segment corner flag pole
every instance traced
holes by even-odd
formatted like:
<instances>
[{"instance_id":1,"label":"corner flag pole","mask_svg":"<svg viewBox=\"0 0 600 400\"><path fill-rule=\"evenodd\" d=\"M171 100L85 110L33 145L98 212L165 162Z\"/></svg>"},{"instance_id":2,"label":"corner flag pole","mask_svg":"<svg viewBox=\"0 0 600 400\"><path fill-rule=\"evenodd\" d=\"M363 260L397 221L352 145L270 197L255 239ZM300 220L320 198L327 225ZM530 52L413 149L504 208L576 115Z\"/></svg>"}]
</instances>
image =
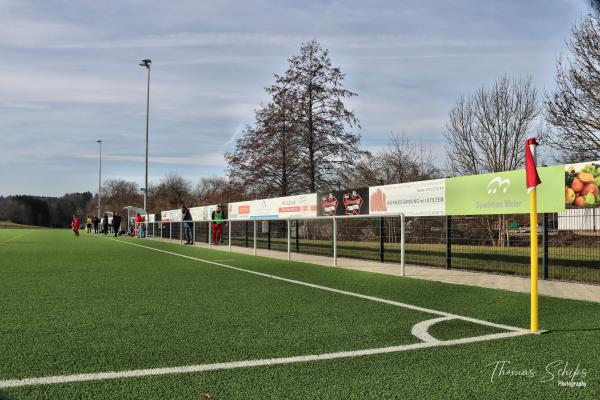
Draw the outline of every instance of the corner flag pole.
<instances>
[{"instance_id":1,"label":"corner flag pole","mask_svg":"<svg viewBox=\"0 0 600 400\"><path fill-rule=\"evenodd\" d=\"M535 186L530 192L530 258L531 264L530 305L531 309L530 314L530 332L539 332L538 296L538 278L539 274L538 269L538 236L537 227L538 223L537 214L537 192Z\"/></svg>"},{"instance_id":2,"label":"corner flag pole","mask_svg":"<svg viewBox=\"0 0 600 400\"><path fill-rule=\"evenodd\" d=\"M537 143L535 138L526 139L526 183L530 198L530 275L530 331L533 333L539 333L539 327L538 290L538 278L539 274L538 267L538 234L537 229L538 225L537 210L537 193L536 188L541 182L537 173L536 162L536 149Z\"/></svg>"}]
</instances>

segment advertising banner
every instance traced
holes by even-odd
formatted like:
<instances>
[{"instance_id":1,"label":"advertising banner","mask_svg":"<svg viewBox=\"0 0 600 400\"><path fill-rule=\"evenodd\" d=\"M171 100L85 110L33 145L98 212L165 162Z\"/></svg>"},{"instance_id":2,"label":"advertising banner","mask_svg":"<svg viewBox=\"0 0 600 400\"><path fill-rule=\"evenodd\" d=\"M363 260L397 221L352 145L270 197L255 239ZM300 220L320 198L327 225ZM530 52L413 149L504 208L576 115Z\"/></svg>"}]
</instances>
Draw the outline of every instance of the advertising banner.
<instances>
[{"instance_id":1,"label":"advertising banner","mask_svg":"<svg viewBox=\"0 0 600 400\"><path fill-rule=\"evenodd\" d=\"M317 196L316 192L311 194L291 196L277 198L277 211L279 218L308 218L317 216Z\"/></svg>"},{"instance_id":2,"label":"advertising banner","mask_svg":"<svg viewBox=\"0 0 600 400\"><path fill-rule=\"evenodd\" d=\"M446 179L445 192L446 215L480 215L529 213L529 197L525 184L525 170L514 171L450 178ZM563 166L537 168L542 182L538 187L538 212L542 213L549 212L559 212L565 209L564 198L565 187L564 180L565 172Z\"/></svg>"},{"instance_id":3,"label":"advertising banner","mask_svg":"<svg viewBox=\"0 0 600 400\"><path fill-rule=\"evenodd\" d=\"M193 208L189 208L190 213L193 221L201 221L206 220L206 213L205 208L207 207L191 207Z\"/></svg>"},{"instance_id":4,"label":"advertising banner","mask_svg":"<svg viewBox=\"0 0 600 400\"><path fill-rule=\"evenodd\" d=\"M403 213L407 216L433 216L445 214L445 179L438 179L433 180L369 187L369 214L376 215L396 214Z\"/></svg>"},{"instance_id":5,"label":"advertising banner","mask_svg":"<svg viewBox=\"0 0 600 400\"><path fill-rule=\"evenodd\" d=\"M600 183L600 161L567 165L565 167L565 205L567 209L575 209L596 208L600 208L600 195L599 191Z\"/></svg>"},{"instance_id":6,"label":"advertising banner","mask_svg":"<svg viewBox=\"0 0 600 400\"><path fill-rule=\"evenodd\" d=\"M170 222L169 217L169 211L161 211L161 221L164 222Z\"/></svg>"},{"instance_id":7,"label":"advertising banner","mask_svg":"<svg viewBox=\"0 0 600 400\"><path fill-rule=\"evenodd\" d=\"M318 203L317 214L319 216L328 216L359 215L369 214L369 188L362 188L358 189L351 189L338 191L322 192L318 193Z\"/></svg>"},{"instance_id":8,"label":"advertising banner","mask_svg":"<svg viewBox=\"0 0 600 400\"><path fill-rule=\"evenodd\" d=\"M177 209L175 210L170 210L168 211L169 215L169 218L168 216L170 222L181 222L182 220L182 216L181 209Z\"/></svg>"},{"instance_id":9,"label":"advertising banner","mask_svg":"<svg viewBox=\"0 0 600 400\"><path fill-rule=\"evenodd\" d=\"M316 216L317 211L317 207L316 203L317 195L313 193L304 195L290 196L268 199L231 203L227 206L228 218L233 220L240 219L263 218L299 218L312 217Z\"/></svg>"}]
</instances>

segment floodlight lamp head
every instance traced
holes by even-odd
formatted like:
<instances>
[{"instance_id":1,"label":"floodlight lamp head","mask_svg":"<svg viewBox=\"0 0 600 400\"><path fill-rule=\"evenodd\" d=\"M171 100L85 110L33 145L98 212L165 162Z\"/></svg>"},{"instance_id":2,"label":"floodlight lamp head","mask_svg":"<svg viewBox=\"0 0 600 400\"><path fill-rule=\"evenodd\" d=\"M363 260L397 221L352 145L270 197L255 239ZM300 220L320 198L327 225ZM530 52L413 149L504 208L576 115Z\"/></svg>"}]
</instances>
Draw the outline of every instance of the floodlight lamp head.
<instances>
[{"instance_id":1,"label":"floodlight lamp head","mask_svg":"<svg viewBox=\"0 0 600 400\"><path fill-rule=\"evenodd\" d=\"M145 67L149 69L151 64L151 60L149 59L144 59L140 61L139 65Z\"/></svg>"}]
</instances>

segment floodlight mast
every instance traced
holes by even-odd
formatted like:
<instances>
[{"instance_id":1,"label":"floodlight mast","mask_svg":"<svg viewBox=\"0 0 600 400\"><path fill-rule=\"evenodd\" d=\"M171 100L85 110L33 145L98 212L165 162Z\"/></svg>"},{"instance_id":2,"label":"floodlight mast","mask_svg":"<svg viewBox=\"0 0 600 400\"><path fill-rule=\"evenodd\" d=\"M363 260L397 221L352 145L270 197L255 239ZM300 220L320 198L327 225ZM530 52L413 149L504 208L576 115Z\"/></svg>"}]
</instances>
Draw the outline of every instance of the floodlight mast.
<instances>
[{"instance_id":1,"label":"floodlight mast","mask_svg":"<svg viewBox=\"0 0 600 400\"><path fill-rule=\"evenodd\" d=\"M99 145L99 169L98 200L98 211L97 209L98 214L97 214L99 219L101 215L101 182L102 162L102 140L96 140Z\"/></svg>"},{"instance_id":2,"label":"floodlight mast","mask_svg":"<svg viewBox=\"0 0 600 400\"><path fill-rule=\"evenodd\" d=\"M140 61L139 65L147 69L147 91L146 114L146 124L145 147L145 174L144 197L144 202L143 207L146 214L147 212L147 203L148 181L148 139L149 117L149 102L150 80L151 59L144 59Z\"/></svg>"}]
</instances>

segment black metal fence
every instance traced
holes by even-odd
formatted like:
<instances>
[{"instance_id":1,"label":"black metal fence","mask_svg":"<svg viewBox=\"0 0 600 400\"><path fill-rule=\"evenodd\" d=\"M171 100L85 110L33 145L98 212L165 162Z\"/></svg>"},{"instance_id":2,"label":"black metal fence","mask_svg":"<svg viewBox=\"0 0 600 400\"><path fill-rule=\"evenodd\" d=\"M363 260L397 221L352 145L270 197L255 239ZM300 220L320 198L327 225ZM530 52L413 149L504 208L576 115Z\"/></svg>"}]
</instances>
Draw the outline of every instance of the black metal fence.
<instances>
[{"instance_id":1,"label":"black metal fence","mask_svg":"<svg viewBox=\"0 0 600 400\"><path fill-rule=\"evenodd\" d=\"M529 277L530 263L529 246L530 236L528 215L500 215L496 216L407 217L405 221L405 260L407 264ZM595 209L571 210L558 214L542 214L538 215L540 278L600 284L600 211ZM401 254L400 243L400 217L370 217L365 218L337 220L337 256L350 258L399 263ZM331 219L290 220L290 249L292 253L333 256L333 223ZM286 220L257 221L257 249L287 251L287 242L288 229ZM233 221L231 227L231 245L252 248L254 244L254 221ZM162 238L180 239L181 228L179 223L163 224ZM208 223L195 224L196 242L208 242ZM224 225L223 244L228 244L228 225Z\"/></svg>"}]
</instances>

